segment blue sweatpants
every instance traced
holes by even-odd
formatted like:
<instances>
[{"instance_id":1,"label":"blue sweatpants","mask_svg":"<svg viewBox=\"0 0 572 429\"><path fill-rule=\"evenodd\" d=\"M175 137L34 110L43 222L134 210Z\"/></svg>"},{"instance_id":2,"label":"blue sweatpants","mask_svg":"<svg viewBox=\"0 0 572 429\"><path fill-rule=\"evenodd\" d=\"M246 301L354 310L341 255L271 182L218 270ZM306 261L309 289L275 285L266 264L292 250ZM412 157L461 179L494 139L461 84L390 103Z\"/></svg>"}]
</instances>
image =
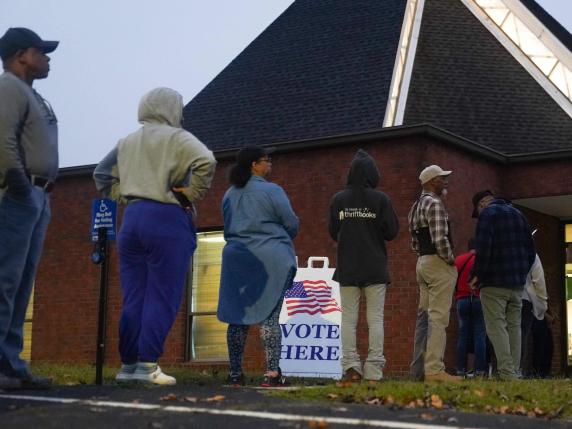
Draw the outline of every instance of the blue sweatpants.
<instances>
[{"instance_id":1,"label":"blue sweatpants","mask_svg":"<svg viewBox=\"0 0 572 429\"><path fill-rule=\"evenodd\" d=\"M122 362L128 365L137 362L156 362L162 354L165 341L175 319L182 300L186 277L191 257L196 247L196 231L191 215L178 206L146 200L130 203L125 210L122 224L118 237L118 245L120 268L120 278L123 297L123 303L119 331L119 350Z\"/></svg>"}]
</instances>

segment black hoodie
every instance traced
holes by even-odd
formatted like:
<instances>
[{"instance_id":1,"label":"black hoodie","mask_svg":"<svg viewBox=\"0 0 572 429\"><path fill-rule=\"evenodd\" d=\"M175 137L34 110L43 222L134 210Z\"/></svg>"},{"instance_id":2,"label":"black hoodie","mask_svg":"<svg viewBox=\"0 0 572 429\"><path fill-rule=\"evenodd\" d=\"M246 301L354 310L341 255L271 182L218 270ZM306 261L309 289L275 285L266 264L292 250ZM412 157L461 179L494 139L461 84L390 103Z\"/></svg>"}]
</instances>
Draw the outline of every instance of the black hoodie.
<instances>
[{"instance_id":1,"label":"black hoodie","mask_svg":"<svg viewBox=\"0 0 572 429\"><path fill-rule=\"evenodd\" d=\"M337 267L333 278L343 286L365 286L371 284L390 283L387 265L387 254L385 242L395 238L399 229L399 223L390 199L386 194L375 189L380 179L380 174L373 158L360 148L352 161L348 176L346 189L334 195L330 206L329 223L329 231L332 238L338 242L337 257Z\"/></svg>"}]
</instances>

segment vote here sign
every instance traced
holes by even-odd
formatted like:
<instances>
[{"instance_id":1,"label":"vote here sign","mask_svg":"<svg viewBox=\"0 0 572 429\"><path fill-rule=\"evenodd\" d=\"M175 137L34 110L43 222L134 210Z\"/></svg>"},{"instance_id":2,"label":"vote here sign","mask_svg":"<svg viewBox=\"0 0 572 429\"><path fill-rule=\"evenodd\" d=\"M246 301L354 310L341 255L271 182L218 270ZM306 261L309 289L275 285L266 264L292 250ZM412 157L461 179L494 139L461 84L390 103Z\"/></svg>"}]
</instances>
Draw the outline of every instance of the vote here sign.
<instances>
[{"instance_id":1,"label":"vote here sign","mask_svg":"<svg viewBox=\"0 0 572 429\"><path fill-rule=\"evenodd\" d=\"M307 268L299 268L292 287L286 292L280 316L280 325L282 332L282 345L280 367L285 375L308 377L324 377L337 379L341 377L341 309L339 284L331 279L335 268L329 268L328 258L318 257L310 257ZM313 266L318 262L323 262L323 267L317 268Z\"/></svg>"}]
</instances>

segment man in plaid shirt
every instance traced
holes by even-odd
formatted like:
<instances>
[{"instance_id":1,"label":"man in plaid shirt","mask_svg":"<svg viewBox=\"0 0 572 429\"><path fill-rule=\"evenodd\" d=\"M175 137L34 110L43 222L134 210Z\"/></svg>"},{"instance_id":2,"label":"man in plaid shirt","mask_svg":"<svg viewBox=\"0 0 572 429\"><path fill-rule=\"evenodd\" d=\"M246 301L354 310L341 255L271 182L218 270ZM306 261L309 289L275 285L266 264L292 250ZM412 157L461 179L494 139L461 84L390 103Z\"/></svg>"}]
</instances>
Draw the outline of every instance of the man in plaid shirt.
<instances>
[{"instance_id":1,"label":"man in plaid shirt","mask_svg":"<svg viewBox=\"0 0 572 429\"><path fill-rule=\"evenodd\" d=\"M522 296L527 276L535 259L536 252L529 224L522 213L505 200L495 198L492 192L487 190L477 193L473 198L473 217L478 217L475 239L476 256L472 272L471 287L479 287L483 312L487 334L493 346L497 360L498 375L501 379L509 380L518 378L521 355L521 318Z\"/></svg>"},{"instance_id":2,"label":"man in plaid shirt","mask_svg":"<svg viewBox=\"0 0 572 429\"><path fill-rule=\"evenodd\" d=\"M458 381L462 378L446 374L443 360L446 342L446 329L449 323L450 308L457 276L451 243L448 216L440 196L445 194L449 175L453 172L442 170L439 166L433 165L424 169L419 176L423 189L420 197L413 205L408 215L409 227L412 238L412 247L418 255L416 274L420 296L415 333L413 361L411 365L411 374L414 378L429 381Z\"/></svg>"}]
</instances>

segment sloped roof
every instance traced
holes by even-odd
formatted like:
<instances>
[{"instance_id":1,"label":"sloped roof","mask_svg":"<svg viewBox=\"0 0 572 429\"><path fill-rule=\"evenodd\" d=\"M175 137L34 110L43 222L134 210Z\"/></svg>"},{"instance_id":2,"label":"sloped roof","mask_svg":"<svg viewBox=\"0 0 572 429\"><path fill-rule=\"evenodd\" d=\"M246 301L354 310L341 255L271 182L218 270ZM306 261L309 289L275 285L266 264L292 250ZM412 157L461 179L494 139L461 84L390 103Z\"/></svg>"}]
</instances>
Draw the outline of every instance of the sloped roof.
<instances>
[{"instance_id":1,"label":"sloped roof","mask_svg":"<svg viewBox=\"0 0 572 429\"><path fill-rule=\"evenodd\" d=\"M184 126L204 142L212 151L254 144L266 144L377 129L382 126L405 7L407 0L297 0L184 108Z\"/></svg>"},{"instance_id":2,"label":"sloped roof","mask_svg":"<svg viewBox=\"0 0 572 429\"><path fill-rule=\"evenodd\" d=\"M253 144L274 144L375 131L382 127L406 3L406 0L297 0L184 108L184 126L202 140L211 149L218 152ZM572 133L572 120L466 7L461 0L426 0L404 118L404 125L430 124L507 156L520 156L569 150ZM568 33L532 0L520 0L565 44Z\"/></svg>"},{"instance_id":3,"label":"sloped roof","mask_svg":"<svg viewBox=\"0 0 572 429\"><path fill-rule=\"evenodd\" d=\"M506 154L519 154L569 149L572 142L572 120L530 75L459 0L426 0L404 119L404 125L410 125L423 122L432 124Z\"/></svg>"}]
</instances>

